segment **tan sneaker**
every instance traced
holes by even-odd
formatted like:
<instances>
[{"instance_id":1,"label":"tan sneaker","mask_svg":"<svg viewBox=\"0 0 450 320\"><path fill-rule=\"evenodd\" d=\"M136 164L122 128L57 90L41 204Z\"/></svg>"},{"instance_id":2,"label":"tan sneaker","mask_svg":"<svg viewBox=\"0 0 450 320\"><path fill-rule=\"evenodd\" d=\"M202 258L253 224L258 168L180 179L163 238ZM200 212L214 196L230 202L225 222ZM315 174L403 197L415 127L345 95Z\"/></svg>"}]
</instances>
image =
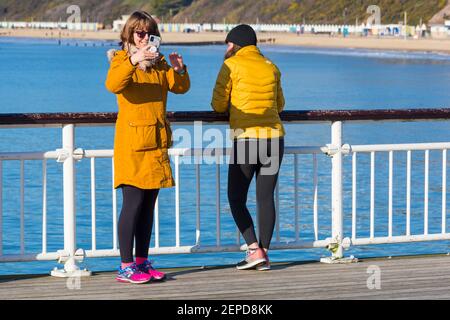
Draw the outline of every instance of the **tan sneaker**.
<instances>
[{"instance_id":1,"label":"tan sneaker","mask_svg":"<svg viewBox=\"0 0 450 320\"><path fill-rule=\"evenodd\" d=\"M237 264L236 267L239 270L246 270L254 268L258 266L266 263L265 252L260 248L256 249L247 249L247 251L246 258Z\"/></svg>"}]
</instances>

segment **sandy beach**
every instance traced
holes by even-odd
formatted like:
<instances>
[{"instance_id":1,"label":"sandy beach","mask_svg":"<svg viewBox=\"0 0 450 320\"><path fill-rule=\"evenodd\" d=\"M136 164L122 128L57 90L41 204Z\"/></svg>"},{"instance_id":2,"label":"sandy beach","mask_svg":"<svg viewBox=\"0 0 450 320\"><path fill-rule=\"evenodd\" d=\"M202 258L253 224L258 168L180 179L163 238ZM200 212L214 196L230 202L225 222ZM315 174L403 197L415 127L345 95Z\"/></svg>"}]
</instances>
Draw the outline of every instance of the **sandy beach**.
<instances>
[{"instance_id":1,"label":"sandy beach","mask_svg":"<svg viewBox=\"0 0 450 320\"><path fill-rule=\"evenodd\" d=\"M450 39L417 39L361 37L349 37L345 38L338 36L332 37L324 35L301 35L282 33L261 33L258 36L261 43L266 43L274 45L299 46L310 47L333 48L351 48L381 50L413 51L450 53ZM53 30L17 29L13 30L7 29L0 29L0 37L27 37L49 39L59 39L104 40L109 40L113 41L119 39L119 33L106 30L94 32L78 32L63 30L63 31ZM169 44L203 44L223 43L225 37L225 33L215 33L206 32L202 33L162 33L164 43Z\"/></svg>"}]
</instances>

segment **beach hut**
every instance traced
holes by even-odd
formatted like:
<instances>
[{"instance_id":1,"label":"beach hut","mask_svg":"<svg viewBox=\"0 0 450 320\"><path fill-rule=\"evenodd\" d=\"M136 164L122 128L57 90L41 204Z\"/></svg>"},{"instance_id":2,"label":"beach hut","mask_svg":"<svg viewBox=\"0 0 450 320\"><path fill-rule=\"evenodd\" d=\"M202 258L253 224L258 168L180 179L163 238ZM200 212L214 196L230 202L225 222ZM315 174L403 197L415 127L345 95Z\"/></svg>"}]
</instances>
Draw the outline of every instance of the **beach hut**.
<instances>
[{"instance_id":1,"label":"beach hut","mask_svg":"<svg viewBox=\"0 0 450 320\"><path fill-rule=\"evenodd\" d=\"M431 37L434 38L445 38L450 37L450 21L446 21L445 24L443 24L431 25Z\"/></svg>"},{"instance_id":2,"label":"beach hut","mask_svg":"<svg viewBox=\"0 0 450 320\"><path fill-rule=\"evenodd\" d=\"M129 19L130 15L122 15L122 18L117 20L114 20L113 23L113 31L116 32L120 32L123 28L125 25L127 20Z\"/></svg>"}]
</instances>

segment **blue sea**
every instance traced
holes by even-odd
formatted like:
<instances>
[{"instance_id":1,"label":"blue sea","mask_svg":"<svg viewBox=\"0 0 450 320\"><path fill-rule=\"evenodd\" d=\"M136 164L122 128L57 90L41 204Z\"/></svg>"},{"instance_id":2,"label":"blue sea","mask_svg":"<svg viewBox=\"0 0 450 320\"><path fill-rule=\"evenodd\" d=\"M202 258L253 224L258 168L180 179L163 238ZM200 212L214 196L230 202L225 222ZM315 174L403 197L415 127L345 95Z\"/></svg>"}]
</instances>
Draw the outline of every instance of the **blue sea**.
<instances>
[{"instance_id":1,"label":"blue sea","mask_svg":"<svg viewBox=\"0 0 450 320\"><path fill-rule=\"evenodd\" d=\"M428 53L262 46L261 51L280 67L287 110L386 109L401 109L450 107L450 54ZM104 82L108 68L106 51L117 46L112 42L66 41L60 45L52 40L0 38L0 113L84 112L116 112L117 108L115 96L105 90ZM186 95L169 97L168 111L209 111L211 95L216 77L222 63L225 46L173 47L162 47L164 55L176 51L182 54L189 69L193 88ZM450 123L446 121L429 122L345 123L344 128L344 142L351 144L450 142ZM20 247L20 161L5 161L3 166L3 254L19 254ZM42 240L42 161L25 161L25 253L40 253ZM0 152L51 151L61 148L61 128L13 129L1 128L0 133ZM110 249L112 244L111 160L97 160L97 249ZM62 165L48 160L48 251L63 249ZM90 249L91 235L90 161L84 160L77 164L77 247ZM195 214L196 210L195 169L194 165L182 165L181 170L181 245L195 244ZM300 238L306 240L313 240L312 213L313 196L312 155L299 156L299 188ZM292 239L295 230L294 217L294 200L293 157L286 155L280 175L280 224L282 241ZM449 242L440 242L352 247L346 254L362 258L368 257L450 252ZM202 216L202 244L215 244L215 166L203 165L202 169L201 202ZM158 267L171 267L233 264L242 258L242 252L186 255L164 255L153 257ZM327 156L318 156L319 172L319 239L330 237L331 209L331 163ZM370 188L370 155L359 155L358 160L358 237L369 237ZM287 124L286 146L323 146L331 142L329 124ZM412 152L412 234L423 234L424 152ZM381 153L376 156L375 236L387 236L387 154ZM406 198L406 153L396 153L394 173L394 235L405 234ZM442 152L431 151L430 156L430 233L439 233L441 224ZM175 194L173 189L162 190L160 197L161 246L175 246ZM114 127L76 128L76 146L85 149L113 149ZM232 220L226 197L227 166L221 166L221 239L223 244L234 244L237 230ZM0 274L45 273L57 266L57 262L33 262L29 263L0 263ZM270 255L272 261L293 261L316 260L329 254L323 249L275 251ZM346 236L351 236L351 157L344 159L344 204ZM119 258L86 259L83 265L93 271L112 270L118 266ZM249 210L255 213L255 192L253 184L249 193ZM446 210L450 209L448 190ZM119 191L118 211L122 205Z\"/></svg>"}]
</instances>

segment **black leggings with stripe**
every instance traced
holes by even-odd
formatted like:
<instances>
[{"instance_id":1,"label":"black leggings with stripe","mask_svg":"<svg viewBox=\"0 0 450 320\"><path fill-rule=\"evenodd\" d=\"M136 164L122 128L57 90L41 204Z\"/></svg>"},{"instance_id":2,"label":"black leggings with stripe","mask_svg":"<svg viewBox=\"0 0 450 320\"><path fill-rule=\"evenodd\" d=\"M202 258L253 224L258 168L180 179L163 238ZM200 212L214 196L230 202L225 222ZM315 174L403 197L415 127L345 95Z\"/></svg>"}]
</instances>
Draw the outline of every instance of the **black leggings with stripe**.
<instances>
[{"instance_id":1,"label":"black leggings with stripe","mask_svg":"<svg viewBox=\"0 0 450 320\"><path fill-rule=\"evenodd\" d=\"M122 263L133 263L133 245L134 239L136 244L136 257L147 258L153 225L154 210L157 197L160 189L152 190L145 190L132 186L126 185L122 185L123 203L118 226L120 252Z\"/></svg>"},{"instance_id":2,"label":"black leggings with stripe","mask_svg":"<svg viewBox=\"0 0 450 320\"><path fill-rule=\"evenodd\" d=\"M249 245L258 242L255 231L253 220L246 205L248 192L252 179L256 174L256 196L259 225L259 247L269 249L270 244L274 229L276 217L274 198L274 193L284 152L284 139L235 140L233 147L232 155L229 167L228 180L228 196L231 210L234 219L248 246Z\"/></svg>"}]
</instances>

